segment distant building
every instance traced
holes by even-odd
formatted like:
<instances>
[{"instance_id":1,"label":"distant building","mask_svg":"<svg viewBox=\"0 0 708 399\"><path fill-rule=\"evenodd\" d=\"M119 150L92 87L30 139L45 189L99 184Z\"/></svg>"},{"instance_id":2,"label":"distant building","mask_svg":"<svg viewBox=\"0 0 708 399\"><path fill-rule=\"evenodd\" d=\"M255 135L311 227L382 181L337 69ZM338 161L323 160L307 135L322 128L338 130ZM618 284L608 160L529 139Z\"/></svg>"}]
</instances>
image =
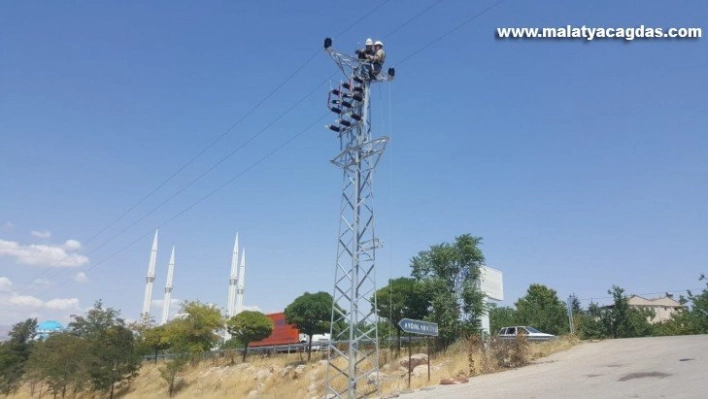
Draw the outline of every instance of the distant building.
<instances>
[{"instance_id":1,"label":"distant building","mask_svg":"<svg viewBox=\"0 0 708 399\"><path fill-rule=\"evenodd\" d=\"M56 321L52 320L48 320L38 324L36 329L35 340L44 340L50 335L54 333L58 333L64 331L63 325Z\"/></svg>"},{"instance_id":2,"label":"distant building","mask_svg":"<svg viewBox=\"0 0 708 399\"><path fill-rule=\"evenodd\" d=\"M673 298L672 294L666 292L666 296L657 298L648 299L637 295L629 296L628 303L631 308L644 309L650 309L654 311L655 317L648 320L652 324L666 321L671 319L671 315L686 308L686 306L681 304ZM613 308L615 305L609 305L605 308Z\"/></svg>"}]
</instances>

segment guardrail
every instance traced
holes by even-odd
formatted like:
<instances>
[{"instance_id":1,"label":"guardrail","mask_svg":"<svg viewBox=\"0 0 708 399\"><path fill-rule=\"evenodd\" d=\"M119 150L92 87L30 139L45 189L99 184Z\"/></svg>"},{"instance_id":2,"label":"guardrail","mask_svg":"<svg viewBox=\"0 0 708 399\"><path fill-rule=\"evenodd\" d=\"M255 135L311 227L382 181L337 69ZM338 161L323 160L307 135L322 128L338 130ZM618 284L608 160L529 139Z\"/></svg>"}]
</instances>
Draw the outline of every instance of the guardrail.
<instances>
[{"instance_id":1,"label":"guardrail","mask_svg":"<svg viewBox=\"0 0 708 399\"><path fill-rule=\"evenodd\" d=\"M303 353L307 351L308 343L300 343L296 344L276 345L248 347L248 354L264 354L287 353ZM203 353L202 356L205 359L216 357L224 357L229 350L236 354L243 354L243 348L234 348L232 349L218 349ZM154 354L142 356L144 361L165 360L171 359L179 355L174 353L161 353L156 356ZM316 341L312 343L312 351L315 352L326 350L331 341ZM411 342L418 343L425 342L426 337L416 336L411 337L401 336L401 342L406 343L410 340ZM397 338L392 338L379 339L379 345L393 345L397 343ZM333 341L334 345L348 345L348 341ZM364 345L373 343L373 341L363 342Z\"/></svg>"}]
</instances>

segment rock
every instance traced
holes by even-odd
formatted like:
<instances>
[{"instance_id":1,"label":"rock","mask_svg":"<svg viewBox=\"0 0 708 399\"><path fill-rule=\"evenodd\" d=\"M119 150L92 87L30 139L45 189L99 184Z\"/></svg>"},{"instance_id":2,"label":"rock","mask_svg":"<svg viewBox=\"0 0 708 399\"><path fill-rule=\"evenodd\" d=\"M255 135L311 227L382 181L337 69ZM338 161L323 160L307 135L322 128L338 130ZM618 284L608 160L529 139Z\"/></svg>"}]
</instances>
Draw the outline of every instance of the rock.
<instances>
[{"instance_id":1,"label":"rock","mask_svg":"<svg viewBox=\"0 0 708 399\"><path fill-rule=\"evenodd\" d=\"M412 376L427 376L428 372L428 368L426 363L425 365L419 365L414 368L412 372Z\"/></svg>"},{"instance_id":2,"label":"rock","mask_svg":"<svg viewBox=\"0 0 708 399\"><path fill-rule=\"evenodd\" d=\"M427 364L428 358L427 354L420 353L419 354L415 354L411 356L411 368L414 368L422 364ZM399 363L402 367L408 368L409 364L408 363L408 359L407 357L400 360Z\"/></svg>"},{"instance_id":3,"label":"rock","mask_svg":"<svg viewBox=\"0 0 708 399\"><path fill-rule=\"evenodd\" d=\"M368 375L367 378L369 384L381 384L388 376L382 372L378 371L380 372L374 372Z\"/></svg>"},{"instance_id":4,"label":"rock","mask_svg":"<svg viewBox=\"0 0 708 399\"><path fill-rule=\"evenodd\" d=\"M268 378L271 374L271 371L268 369L263 369L256 372L255 377L256 380L260 380Z\"/></svg>"},{"instance_id":5,"label":"rock","mask_svg":"<svg viewBox=\"0 0 708 399\"><path fill-rule=\"evenodd\" d=\"M466 383L469 381L466 377L453 377L455 378L451 378L441 379L440 385L454 385Z\"/></svg>"},{"instance_id":6,"label":"rock","mask_svg":"<svg viewBox=\"0 0 708 399\"><path fill-rule=\"evenodd\" d=\"M287 366L284 368L279 370L278 373L279 377L283 377L287 376L290 372L292 372L294 368L291 366Z\"/></svg>"},{"instance_id":7,"label":"rock","mask_svg":"<svg viewBox=\"0 0 708 399\"><path fill-rule=\"evenodd\" d=\"M251 390L248 394L247 398L254 398L258 396L259 394L258 390Z\"/></svg>"},{"instance_id":8,"label":"rock","mask_svg":"<svg viewBox=\"0 0 708 399\"><path fill-rule=\"evenodd\" d=\"M304 373L304 368L300 368L299 365L294 371L292 377L294 379L299 379Z\"/></svg>"}]
</instances>

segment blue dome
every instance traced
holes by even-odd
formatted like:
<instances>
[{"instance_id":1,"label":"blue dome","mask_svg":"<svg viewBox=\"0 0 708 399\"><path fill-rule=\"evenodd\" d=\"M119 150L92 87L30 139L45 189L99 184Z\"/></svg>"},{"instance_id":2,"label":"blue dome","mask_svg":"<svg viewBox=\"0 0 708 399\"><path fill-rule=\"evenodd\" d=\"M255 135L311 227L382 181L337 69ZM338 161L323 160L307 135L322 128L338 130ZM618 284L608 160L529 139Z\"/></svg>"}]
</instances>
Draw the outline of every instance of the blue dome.
<instances>
[{"instance_id":1,"label":"blue dome","mask_svg":"<svg viewBox=\"0 0 708 399\"><path fill-rule=\"evenodd\" d=\"M49 320L41 323L37 325L37 332L56 332L61 331L65 328L58 322L53 320Z\"/></svg>"}]
</instances>

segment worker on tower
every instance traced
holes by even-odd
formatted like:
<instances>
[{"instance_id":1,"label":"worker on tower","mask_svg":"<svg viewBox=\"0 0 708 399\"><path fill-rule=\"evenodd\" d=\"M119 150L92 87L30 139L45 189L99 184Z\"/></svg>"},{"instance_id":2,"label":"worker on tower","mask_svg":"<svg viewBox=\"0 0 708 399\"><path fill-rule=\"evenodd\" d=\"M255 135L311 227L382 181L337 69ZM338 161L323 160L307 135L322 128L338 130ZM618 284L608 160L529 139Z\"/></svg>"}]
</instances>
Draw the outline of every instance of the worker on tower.
<instances>
[{"instance_id":1,"label":"worker on tower","mask_svg":"<svg viewBox=\"0 0 708 399\"><path fill-rule=\"evenodd\" d=\"M367 38L365 42L365 47L362 49L357 49L355 52L360 60L366 60L368 55L373 55L374 53L373 44L374 44L371 38Z\"/></svg>"},{"instance_id":2,"label":"worker on tower","mask_svg":"<svg viewBox=\"0 0 708 399\"><path fill-rule=\"evenodd\" d=\"M381 72L386 56L385 52L383 49L383 43L378 40L374 44L374 51L372 55L368 55L367 58L371 63L370 76L372 80L376 80L377 76Z\"/></svg>"}]
</instances>

